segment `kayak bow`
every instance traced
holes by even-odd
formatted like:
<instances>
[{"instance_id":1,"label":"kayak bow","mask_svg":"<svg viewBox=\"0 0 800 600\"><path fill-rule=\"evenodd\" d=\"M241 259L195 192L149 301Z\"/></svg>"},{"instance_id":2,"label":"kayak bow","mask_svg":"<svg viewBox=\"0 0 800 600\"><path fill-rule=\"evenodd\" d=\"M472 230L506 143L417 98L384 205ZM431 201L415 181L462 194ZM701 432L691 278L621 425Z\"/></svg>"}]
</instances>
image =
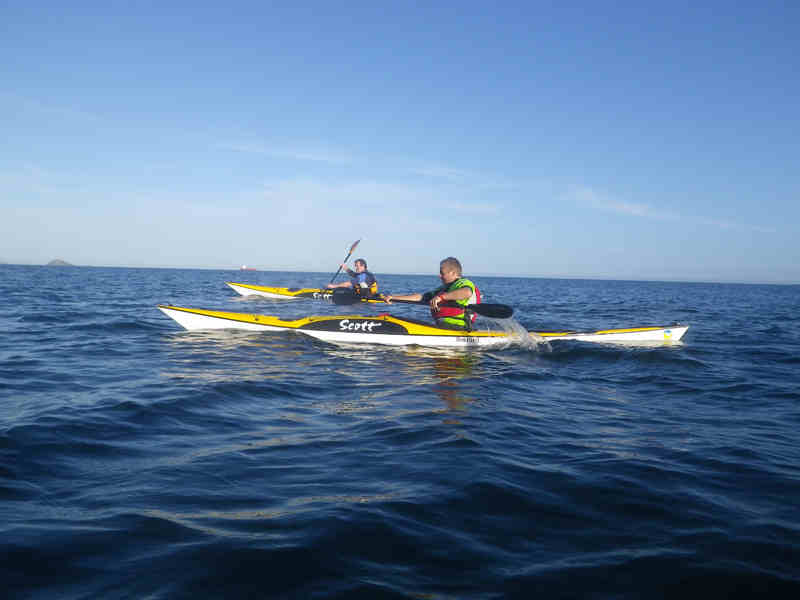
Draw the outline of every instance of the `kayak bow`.
<instances>
[{"instance_id":1,"label":"kayak bow","mask_svg":"<svg viewBox=\"0 0 800 600\"><path fill-rule=\"evenodd\" d=\"M466 331L444 329L413 319L400 318L385 314L373 316L351 315L311 316L293 320L285 320L275 316L199 309L165 305L157 305L160 310L187 330L231 329L253 331L296 331L324 341L343 343L364 343L401 346L412 345L435 347L467 348L504 346L514 342L514 336L504 331L491 331L487 329ZM547 332L527 332L534 338L548 340L574 340L594 342L631 343L675 342L681 340L689 325L674 324L666 326L653 326L583 332L573 331Z\"/></svg>"}]
</instances>

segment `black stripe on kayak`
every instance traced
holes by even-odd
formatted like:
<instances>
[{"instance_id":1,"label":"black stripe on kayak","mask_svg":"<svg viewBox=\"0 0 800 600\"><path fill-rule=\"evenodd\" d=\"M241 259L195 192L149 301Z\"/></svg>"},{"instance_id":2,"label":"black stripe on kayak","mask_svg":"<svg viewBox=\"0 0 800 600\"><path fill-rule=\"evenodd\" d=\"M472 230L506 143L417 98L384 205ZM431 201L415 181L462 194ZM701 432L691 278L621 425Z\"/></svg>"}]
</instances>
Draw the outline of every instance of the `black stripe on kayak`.
<instances>
[{"instance_id":1,"label":"black stripe on kayak","mask_svg":"<svg viewBox=\"0 0 800 600\"><path fill-rule=\"evenodd\" d=\"M302 330L327 331L335 331L351 333L380 334L397 335L408 335L408 330L404 327L396 323L389 321L370 318L346 317L341 319L328 319L321 321L313 321L297 329Z\"/></svg>"}]
</instances>

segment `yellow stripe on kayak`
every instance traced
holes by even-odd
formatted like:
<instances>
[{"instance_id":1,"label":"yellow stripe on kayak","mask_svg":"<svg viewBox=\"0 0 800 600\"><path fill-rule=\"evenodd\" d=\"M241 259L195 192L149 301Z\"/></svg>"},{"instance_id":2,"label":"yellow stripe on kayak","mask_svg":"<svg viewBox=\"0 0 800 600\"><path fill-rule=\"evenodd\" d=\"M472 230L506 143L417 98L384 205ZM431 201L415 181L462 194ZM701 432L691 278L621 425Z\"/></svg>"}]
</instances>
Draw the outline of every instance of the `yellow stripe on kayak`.
<instances>
[{"instance_id":1,"label":"yellow stripe on kayak","mask_svg":"<svg viewBox=\"0 0 800 600\"><path fill-rule=\"evenodd\" d=\"M622 329L618 329L600 330L593 333L597 334L627 333L649 331L664 329L664 327L654 326L648 327L628 328Z\"/></svg>"}]
</instances>

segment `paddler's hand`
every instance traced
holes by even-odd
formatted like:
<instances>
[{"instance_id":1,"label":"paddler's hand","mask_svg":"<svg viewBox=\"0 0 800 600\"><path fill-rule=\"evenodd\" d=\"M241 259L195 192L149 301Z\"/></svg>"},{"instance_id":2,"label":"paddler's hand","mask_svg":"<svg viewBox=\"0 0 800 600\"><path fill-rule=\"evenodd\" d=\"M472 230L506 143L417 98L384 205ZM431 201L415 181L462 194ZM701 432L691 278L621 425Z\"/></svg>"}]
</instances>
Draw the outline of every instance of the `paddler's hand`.
<instances>
[{"instance_id":1,"label":"paddler's hand","mask_svg":"<svg viewBox=\"0 0 800 600\"><path fill-rule=\"evenodd\" d=\"M386 304L391 304L392 295L385 295L384 294L383 299Z\"/></svg>"},{"instance_id":2,"label":"paddler's hand","mask_svg":"<svg viewBox=\"0 0 800 600\"><path fill-rule=\"evenodd\" d=\"M443 300L443 296L440 294L433 297L430 302L430 306L433 311L437 311L439 307L439 305Z\"/></svg>"}]
</instances>

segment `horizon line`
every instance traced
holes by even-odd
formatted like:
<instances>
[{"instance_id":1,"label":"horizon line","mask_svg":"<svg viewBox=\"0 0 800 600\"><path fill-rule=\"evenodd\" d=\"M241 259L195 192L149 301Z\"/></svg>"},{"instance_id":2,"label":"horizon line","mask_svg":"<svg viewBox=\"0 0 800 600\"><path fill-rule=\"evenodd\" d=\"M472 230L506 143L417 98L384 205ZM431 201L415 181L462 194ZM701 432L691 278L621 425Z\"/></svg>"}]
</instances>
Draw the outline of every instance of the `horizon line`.
<instances>
[{"instance_id":1,"label":"horizon line","mask_svg":"<svg viewBox=\"0 0 800 600\"><path fill-rule=\"evenodd\" d=\"M678 283L734 284L743 285L782 285L793 286L800 285L800 281L783 281L767 280L713 279L675 278L655 279L643 277L622 277L595 275L532 275L487 273L477 272L468 276L472 277L493 278L509 278L555 280L617 281L623 282ZM239 267L209 266L205 267L191 266L157 266L153 265L145 266L113 265L79 265L70 263L53 265L46 263L12 263L0 261L0 266L67 268L101 268L146 269L197 270L220 271L231 271L241 273L300 273L329 275L327 271L302 270L294 269L265 269L254 267L244 270ZM432 273L425 273L385 271L376 274L390 275L423 276L437 277Z\"/></svg>"}]
</instances>

